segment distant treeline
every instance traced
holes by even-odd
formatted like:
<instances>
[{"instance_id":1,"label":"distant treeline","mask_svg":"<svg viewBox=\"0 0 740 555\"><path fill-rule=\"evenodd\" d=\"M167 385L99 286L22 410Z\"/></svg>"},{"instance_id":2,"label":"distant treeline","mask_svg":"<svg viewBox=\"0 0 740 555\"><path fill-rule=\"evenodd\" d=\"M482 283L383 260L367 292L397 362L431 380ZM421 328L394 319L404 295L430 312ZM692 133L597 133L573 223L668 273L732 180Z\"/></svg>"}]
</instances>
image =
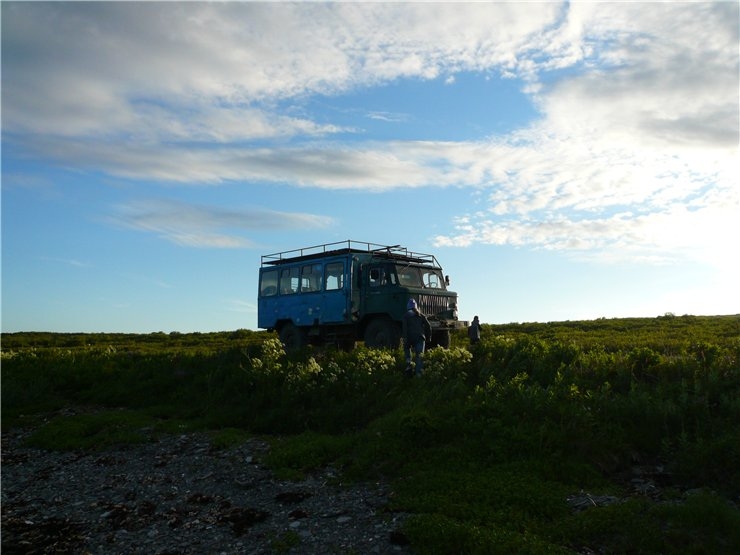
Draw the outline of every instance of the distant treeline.
<instances>
[{"instance_id":1,"label":"distant treeline","mask_svg":"<svg viewBox=\"0 0 740 555\"><path fill-rule=\"evenodd\" d=\"M75 333L29 332L2 333L1 346L4 351L31 348L60 348L71 349L95 347L109 347L119 350L139 351L143 350L172 351L195 349L215 349L232 347L236 341L243 344L258 343L271 336L268 332L239 329L234 331L210 332L203 333L199 332L182 333L178 332L156 332L144 334L132 333Z\"/></svg>"},{"instance_id":2,"label":"distant treeline","mask_svg":"<svg viewBox=\"0 0 740 555\"><path fill-rule=\"evenodd\" d=\"M710 343L740 338L740 315L709 316L675 315L669 313L655 318L622 318L573 321L494 324L483 324L483 335L488 337L500 335L515 337L527 335L546 340L554 340L577 344L580 348L603 347L612 350L638 346L644 346L663 351L685 347L690 343ZM175 331L167 333L161 331L146 334L130 333L74 333L30 332L2 333L1 346L3 351L31 348L62 348L69 349L99 347L109 347L119 350L144 351L148 350L165 351L196 350L218 350L258 343L275 336L269 332L240 329L233 331L183 333ZM466 334L462 331L453 336L453 345L463 345L467 340Z\"/></svg>"}]
</instances>

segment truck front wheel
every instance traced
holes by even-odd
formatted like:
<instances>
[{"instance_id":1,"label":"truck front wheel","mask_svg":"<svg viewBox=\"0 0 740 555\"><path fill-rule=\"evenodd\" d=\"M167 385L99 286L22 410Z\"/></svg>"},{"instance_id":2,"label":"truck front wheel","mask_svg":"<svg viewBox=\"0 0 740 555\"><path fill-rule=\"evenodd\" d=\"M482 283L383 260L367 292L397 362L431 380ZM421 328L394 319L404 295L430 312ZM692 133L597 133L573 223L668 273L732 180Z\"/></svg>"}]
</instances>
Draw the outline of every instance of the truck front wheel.
<instances>
[{"instance_id":1,"label":"truck front wheel","mask_svg":"<svg viewBox=\"0 0 740 555\"><path fill-rule=\"evenodd\" d=\"M301 329L289 322L282 326L279 333L280 340L283 344L287 352L288 351L295 351L305 347L307 340L306 333Z\"/></svg>"},{"instance_id":2,"label":"truck front wheel","mask_svg":"<svg viewBox=\"0 0 740 555\"><path fill-rule=\"evenodd\" d=\"M397 349L400 344L400 333L399 326L389 318L376 318L367 325L364 336L364 341L367 347L376 348L380 348Z\"/></svg>"}]
</instances>

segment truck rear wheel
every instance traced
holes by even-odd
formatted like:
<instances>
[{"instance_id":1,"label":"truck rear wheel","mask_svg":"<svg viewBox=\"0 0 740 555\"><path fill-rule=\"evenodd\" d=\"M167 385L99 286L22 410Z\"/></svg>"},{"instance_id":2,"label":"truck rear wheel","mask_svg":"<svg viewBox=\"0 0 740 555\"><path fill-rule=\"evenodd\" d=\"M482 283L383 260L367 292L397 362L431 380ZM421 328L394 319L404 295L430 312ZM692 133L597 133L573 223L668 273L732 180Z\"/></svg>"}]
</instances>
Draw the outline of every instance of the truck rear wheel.
<instances>
[{"instance_id":1,"label":"truck rear wheel","mask_svg":"<svg viewBox=\"0 0 740 555\"><path fill-rule=\"evenodd\" d=\"M307 337L304 331L293 324L289 322L282 326L279 333L280 340L283 344L287 352L288 351L295 351L304 347L307 342Z\"/></svg>"},{"instance_id":2,"label":"truck rear wheel","mask_svg":"<svg viewBox=\"0 0 740 555\"><path fill-rule=\"evenodd\" d=\"M367 347L378 348L397 349L400 344L400 333L399 326L389 318L376 318L369 323L365 331L364 337L364 341Z\"/></svg>"}]
</instances>

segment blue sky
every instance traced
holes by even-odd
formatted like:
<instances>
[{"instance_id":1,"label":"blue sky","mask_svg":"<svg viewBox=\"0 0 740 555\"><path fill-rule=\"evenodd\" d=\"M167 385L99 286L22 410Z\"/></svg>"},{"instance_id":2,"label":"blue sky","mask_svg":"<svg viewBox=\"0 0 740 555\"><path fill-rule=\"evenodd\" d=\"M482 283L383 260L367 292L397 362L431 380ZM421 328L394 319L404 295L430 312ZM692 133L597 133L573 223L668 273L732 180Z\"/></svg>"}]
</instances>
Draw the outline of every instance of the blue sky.
<instances>
[{"instance_id":1,"label":"blue sky","mask_svg":"<svg viewBox=\"0 0 740 555\"><path fill-rule=\"evenodd\" d=\"M217 331L256 327L256 276L262 254L349 239L394 245L437 255L460 297L460 318L494 323L691 314L740 314L738 240L740 236L738 3L196 3L2 3L2 331L79 332Z\"/></svg>"}]
</instances>

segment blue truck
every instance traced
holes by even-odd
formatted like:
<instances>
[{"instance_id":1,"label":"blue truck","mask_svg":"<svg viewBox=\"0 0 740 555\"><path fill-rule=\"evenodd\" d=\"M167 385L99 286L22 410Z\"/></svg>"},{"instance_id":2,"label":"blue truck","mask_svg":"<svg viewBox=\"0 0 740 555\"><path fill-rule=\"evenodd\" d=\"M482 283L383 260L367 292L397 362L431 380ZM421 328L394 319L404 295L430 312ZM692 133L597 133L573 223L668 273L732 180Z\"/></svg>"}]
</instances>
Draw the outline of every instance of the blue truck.
<instances>
[{"instance_id":1,"label":"blue truck","mask_svg":"<svg viewBox=\"0 0 740 555\"><path fill-rule=\"evenodd\" d=\"M466 322L458 320L457 294L447 289L449 282L435 256L410 251L405 247L347 240L270 254L261 256L258 292L258 328L276 331L287 349L294 350L309 344L335 344L344 349L352 349L357 341L364 341L368 347L396 349L400 345L403 314L410 299L415 299L421 312L427 316L432 327L431 346L449 347L451 331L468 326Z\"/></svg>"}]
</instances>

